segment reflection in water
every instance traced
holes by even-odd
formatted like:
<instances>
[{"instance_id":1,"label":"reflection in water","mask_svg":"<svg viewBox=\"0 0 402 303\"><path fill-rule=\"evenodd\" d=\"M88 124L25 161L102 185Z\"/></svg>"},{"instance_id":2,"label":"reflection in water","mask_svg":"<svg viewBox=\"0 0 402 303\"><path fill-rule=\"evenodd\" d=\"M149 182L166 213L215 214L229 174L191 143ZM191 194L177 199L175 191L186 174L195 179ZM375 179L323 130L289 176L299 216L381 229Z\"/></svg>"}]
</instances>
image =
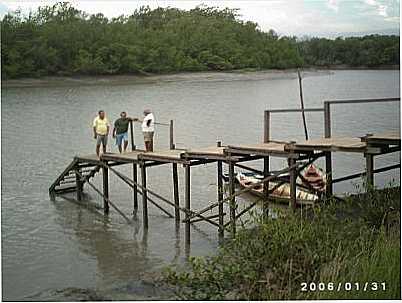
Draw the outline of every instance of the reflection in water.
<instances>
[{"instance_id":1,"label":"reflection in water","mask_svg":"<svg viewBox=\"0 0 402 303\"><path fill-rule=\"evenodd\" d=\"M110 289L110 285L115 285L124 282L141 280L142 274L146 272L162 261L157 258L150 257L148 251L148 230L141 230L140 223L138 220L134 220L132 225L122 224L123 226L116 227L109 216L96 213L96 215L89 214L87 210L79 207L72 214L70 210L66 210L66 205L55 201L54 206L59 217L56 217L56 223L61 225L64 230L72 230L82 252L96 259L97 268L99 272L96 277L96 289L101 291L105 289ZM128 229L132 229L132 239L127 239L123 238L120 232L120 228ZM70 220L65 220L66 216L73 215L75 212L75 217ZM97 278L102 276L102 280Z\"/></svg>"}]
</instances>

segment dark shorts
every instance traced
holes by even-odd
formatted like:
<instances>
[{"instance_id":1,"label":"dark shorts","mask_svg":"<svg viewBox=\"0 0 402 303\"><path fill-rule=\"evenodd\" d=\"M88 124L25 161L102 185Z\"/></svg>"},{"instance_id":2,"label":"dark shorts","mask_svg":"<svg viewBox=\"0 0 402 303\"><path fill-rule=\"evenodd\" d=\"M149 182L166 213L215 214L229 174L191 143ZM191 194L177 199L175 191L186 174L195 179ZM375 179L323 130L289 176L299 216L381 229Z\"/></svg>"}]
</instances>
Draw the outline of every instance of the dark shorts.
<instances>
[{"instance_id":1,"label":"dark shorts","mask_svg":"<svg viewBox=\"0 0 402 303\"><path fill-rule=\"evenodd\" d=\"M154 132L143 132L144 138L144 142L153 142L153 140Z\"/></svg>"},{"instance_id":2,"label":"dark shorts","mask_svg":"<svg viewBox=\"0 0 402 303\"><path fill-rule=\"evenodd\" d=\"M107 137L109 136L105 135L101 135L97 134L97 145L101 145L102 144L104 146L108 145L107 144Z\"/></svg>"}]
</instances>

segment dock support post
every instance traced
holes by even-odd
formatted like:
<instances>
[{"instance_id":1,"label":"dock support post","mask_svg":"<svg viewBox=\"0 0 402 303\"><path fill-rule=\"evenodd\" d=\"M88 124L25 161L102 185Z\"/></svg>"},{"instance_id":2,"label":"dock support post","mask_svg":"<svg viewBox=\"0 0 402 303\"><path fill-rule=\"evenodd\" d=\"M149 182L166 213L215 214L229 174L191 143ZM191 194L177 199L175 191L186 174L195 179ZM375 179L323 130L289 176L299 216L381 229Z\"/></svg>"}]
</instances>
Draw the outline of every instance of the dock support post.
<instances>
[{"instance_id":1,"label":"dock support post","mask_svg":"<svg viewBox=\"0 0 402 303\"><path fill-rule=\"evenodd\" d=\"M332 157L331 152L325 152L325 163L327 180L326 189L326 194L327 198L330 198L333 194L333 190L332 177L333 179L332 172Z\"/></svg>"},{"instance_id":2,"label":"dock support post","mask_svg":"<svg viewBox=\"0 0 402 303\"><path fill-rule=\"evenodd\" d=\"M294 167L292 168L291 168L289 172L290 180L290 196L289 207L293 209L296 209L297 204L296 197L296 168ZM289 158L288 161L289 168L290 167L294 166L295 162L295 160L294 158Z\"/></svg>"},{"instance_id":3,"label":"dock support post","mask_svg":"<svg viewBox=\"0 0 402 303\"><path fill-rule=\"evenodd\" d=\"M263 208L263 216L267 216L268 214L268 207L269 189L269 181L265 181L267 182L264 182L263 191L264 195ZM269 156L265 157L264 158L264 178L267 178L269 175L269 169L270 164L269 160Z\"/></svg>"},{"instance_id":4,"label":"dock support post","mask_svg":"<svg viewBox=\"0 0 402 303\"><path fill-rule=\"evenodd\" d=\"M147 229L148 229L148 218L147 191L146 182L147 184L146 177L146 167L144 162L143 161L140 165L141 169L142 187L142 191L143 209L143 224L144 230Z\"/></svg>"},{"instance_id":5,"label":"dock support post","mask_svg":"<svg viewBox=\"0 0 402 303\"><path fill-rule=\"evenodd\" d=\"M265 109L264 114L264 143L268 143L270 140L270 111ZM267 157L264 157L264 178L268 177L269 173L270 165L270 160L269 156L265 156ZM269 196L269 181L265 181L263 189L264 193L264 198L267 200ZM263 201L263 216L266 216L268 213L268 204L267 206L268 201Z\"/></svg>"},{"instance_id":6,"label":"dock support post","mask_svg":"<svg viewBox=\"0 0 402 303\"><path fill-rule=\"evenodd\" d=\"M229 187L230 203L229 201L230 207L230 215L231 225L232 237L234 237L236 232L236 203L234 193L235 195L235 187L234 168L234 164L233 162L229 160ZM231 156L229 153L229 157Z\"/></svg>"},{"instance_id":7,"label":"dock support post","mask_svg":"<svg viewBox=\"0 0 402 303\"><path fill-rule=\"evenodd\" d=\"M331 197L333 195L332 172L332 153L330 152L325 152L325 162L327 179L326 188L326 194L327 198ZM324 132L325 138L330 138L331 136L331 119L330 106L330 102L325 100L324 105Z\"/></svg>"},{"instance_id":8,"label":"dock support post","mask_svg":"<svg viewBox=\"0 0 402 303\"><path fill-rule=\"evenodd\" d=\"M217 190L218 202L224 201L223 200L223 166L222 161L218 160L217 163ZM223 203L220 203L218 207L219 219L219 226L220 224L219 231L219 237L222 238L224 237L224 230L223 226L224 222L223 207ZM221 141L217 141L217 147L221 147L222 146Z\"/></svg>"},{"instance_id":9,"label":"dock support post","mask_svg":"<svg viewBox=\"0 0 402 303\"><path fill-rule=\"evenodd\" d=\"M185 236L185 242L188 246L190 243L190 215L189 211L191 210L191 186L190 165L186 164L184 165L185 173L185 207L186 211Z\"/></svg>"},{"instance_id":10,"label":"dock support post","mask_svg":"<svg viewBox=\"0 0 402 303\"><path fill-rule=\"evenodd\" d=\"M173 177L173 189L175 208L175 218L176 224L179 224L180 222L180 209L179 194L178 175L178 170L177 165L176 163L172 163L173 167L172 171Z\"/></svg>"},{"instance_id":11,"label":"dock support post","mask_svg":"<svg viewBox=\"0 0 402 303\"><path fill-rule=\"evenodd\" d=\"M137 172L137 164L135 163L133 163L133 179L134 183L133 190L133 214L136 214L138 210L138 190L137 185L136 185L138 181Z\"/></svg>"},{"instance_id":12,"label":"dock support post","mask_svg":"<svg viewBox=\"0 0 402 303\"><path fill-rule=\"evenodd\" d=\"M374 186L374 155L367 153L365 154L366 162L366 174L367 180L366 178L367 185L367 189L368 189L373 186Z\"/></svg>"},{"instance_id":13,"label":"dock support post","mask_svg":"<svg viewBox=\"0 0 402 303\"><path fill-rule=\"evenodd\" d=\"M83 182L80 177L79 174L79 168L78 164L75 168L76 188L77 186L76 195L77 193L76 199L77 197L77 201L81 201L82 199L83 186Z\"/></svg>"},{"instance_id":14,"label":"dock support post","mask_svg":"<svg viewBox=\"0 0 402 303\"><path fill-rule=\"evenodd\" d=\"M104 165L102 168L103 174L103 186L104 204L104 213L109 213L109 205L108 201L109 195L109 174L107 166ZM105 161L105 164L108 165L108 163L109 162Z\"/></svg>"}]
</instances>

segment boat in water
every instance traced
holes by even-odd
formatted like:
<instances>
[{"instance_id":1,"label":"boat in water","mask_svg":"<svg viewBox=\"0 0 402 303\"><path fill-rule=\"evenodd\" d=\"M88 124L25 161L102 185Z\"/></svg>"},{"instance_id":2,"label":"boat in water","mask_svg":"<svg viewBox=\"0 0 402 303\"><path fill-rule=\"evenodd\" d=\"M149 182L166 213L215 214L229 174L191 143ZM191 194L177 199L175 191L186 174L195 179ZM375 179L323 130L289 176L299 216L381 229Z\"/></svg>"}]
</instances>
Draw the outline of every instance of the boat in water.
<instances>
[{"instance_id":1,"label":"boat in water","mask_svg":"<svg viewBox=\"0 0 402 303\"><path fill-rule=\"evenodd\" d=\"M326 181L325 174L314 165L312 164L301 173L301 178L297 178L296 193L297 204L312 204L320 199L321 194L325 191ZM238 172L234 174L236 180L242 188L250 188L250 193L262 197L264 196L262 180L264 179L264 176L253 172ZM288 202L290 199L290 192L289 175L287 174L277 176L284 181L269 181L269 190L273 190L269 197ZM228 176L225 174L225 181L228 181Z\"/></svg>"},{"instance_id":2,"label":"boat in water","mask_svg":"<svg viewBox=\"0 0 402 303\"><path fill-rule=\"evenodd\" d=\"M311 187L314 191L319 192L325 192L326 184L326 176L324 172L313 164L310 164L307 169L306 168L302 174L302 178L300 178L305 186Z\"/></svg>"}]
</instances>

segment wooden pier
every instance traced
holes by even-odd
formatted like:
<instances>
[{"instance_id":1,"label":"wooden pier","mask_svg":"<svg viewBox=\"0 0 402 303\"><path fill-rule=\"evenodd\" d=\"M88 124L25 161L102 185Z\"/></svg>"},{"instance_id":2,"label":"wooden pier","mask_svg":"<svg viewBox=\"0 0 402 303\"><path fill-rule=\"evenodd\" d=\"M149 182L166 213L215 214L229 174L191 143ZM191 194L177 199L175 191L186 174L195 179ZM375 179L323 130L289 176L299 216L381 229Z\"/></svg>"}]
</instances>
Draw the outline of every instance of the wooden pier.
<instances>
[{"instance_id":1,"label":"wooden pier","mask_svg":"<svg viewBox=\"0 0 402 303\"><path fill-rule=\"evenodd\" d=\"M282 174L287 174L290 187L290 208L296 208L298 204L296 197L296 180L306 166L320 158L325 157L327 180L326 195L331 196L334 183L366 176L367 183L374 185L374 173L400 168L400 163L382 168L374 169L374 156L400 151L400 131L372 134L364 134L360 137L331 137L330 104L350 103L399 102L399 98L383 99L326 101L323 108L268 110L264 112L264 139L254 144L223 145L220 141L214 146L202 148L176 149L173 136L173 121L168 124L170 128L169 144L170 149L147 152L135 148L133 129L131 125L131 151L122 154L116 153L105 153L98 157L94 155L75 156L72 161L49 188L50 197L54 199L59 194L75 191L77 200L81 200L85 184L94 189L103 199L103 209L106 214L111 206L128 221L132 220L118 208L118 204L111 201L109 197L109 174L113 173L133 190L133 213L137 213L139 206L139 194L141 198L143 228L148 228L149 223L148 212L148 201L169 217L175 218L176 224L185 223L185 241L190 244L190 225L198 222L207 222L217 227L220 236L223 236L225 231L229 231L232 235L236 233L236 221L243 215L256 206L257 202L251 204L242 211L237 210L236 196L251 190L250 188L235 191L235 167L263 173L264 179L257 186L264 185L264 194L268 199L275 188L270 190L268 186L270 181L283 181ZM272 140L270 136L270 125L271 115L275 113L300 112L324 112L324 122L325 137L296 142ZM191 168L206 163L217 163L217 201L208 202L203 209L196 210L191 207ZM332 180L332 154L336 152L358 153L366 157L366 171ZM148 187L147 168L161 165L172 165L173 199L162 196ZM279 171L270 171L270 160L273 156L287 160L288 165ZM178 178L179 166L184 169L184 202L180 201ZM227 165L229 173L229 194L224 198L223 177L223 165ZM257 170L240 163L263 159L263 169ZM102 191L95 187L91 180L98 173L103 173ZM121 165L132 165L132 176L127 176L115 168ZM229 206L228 218L225 223L224 203ZM204 213L218 208L218 213L208 216ZM264 214L267 209L267 201L262 203ZM182 212L185 218L180 218Z\"/></svg>"}]
</instances>

